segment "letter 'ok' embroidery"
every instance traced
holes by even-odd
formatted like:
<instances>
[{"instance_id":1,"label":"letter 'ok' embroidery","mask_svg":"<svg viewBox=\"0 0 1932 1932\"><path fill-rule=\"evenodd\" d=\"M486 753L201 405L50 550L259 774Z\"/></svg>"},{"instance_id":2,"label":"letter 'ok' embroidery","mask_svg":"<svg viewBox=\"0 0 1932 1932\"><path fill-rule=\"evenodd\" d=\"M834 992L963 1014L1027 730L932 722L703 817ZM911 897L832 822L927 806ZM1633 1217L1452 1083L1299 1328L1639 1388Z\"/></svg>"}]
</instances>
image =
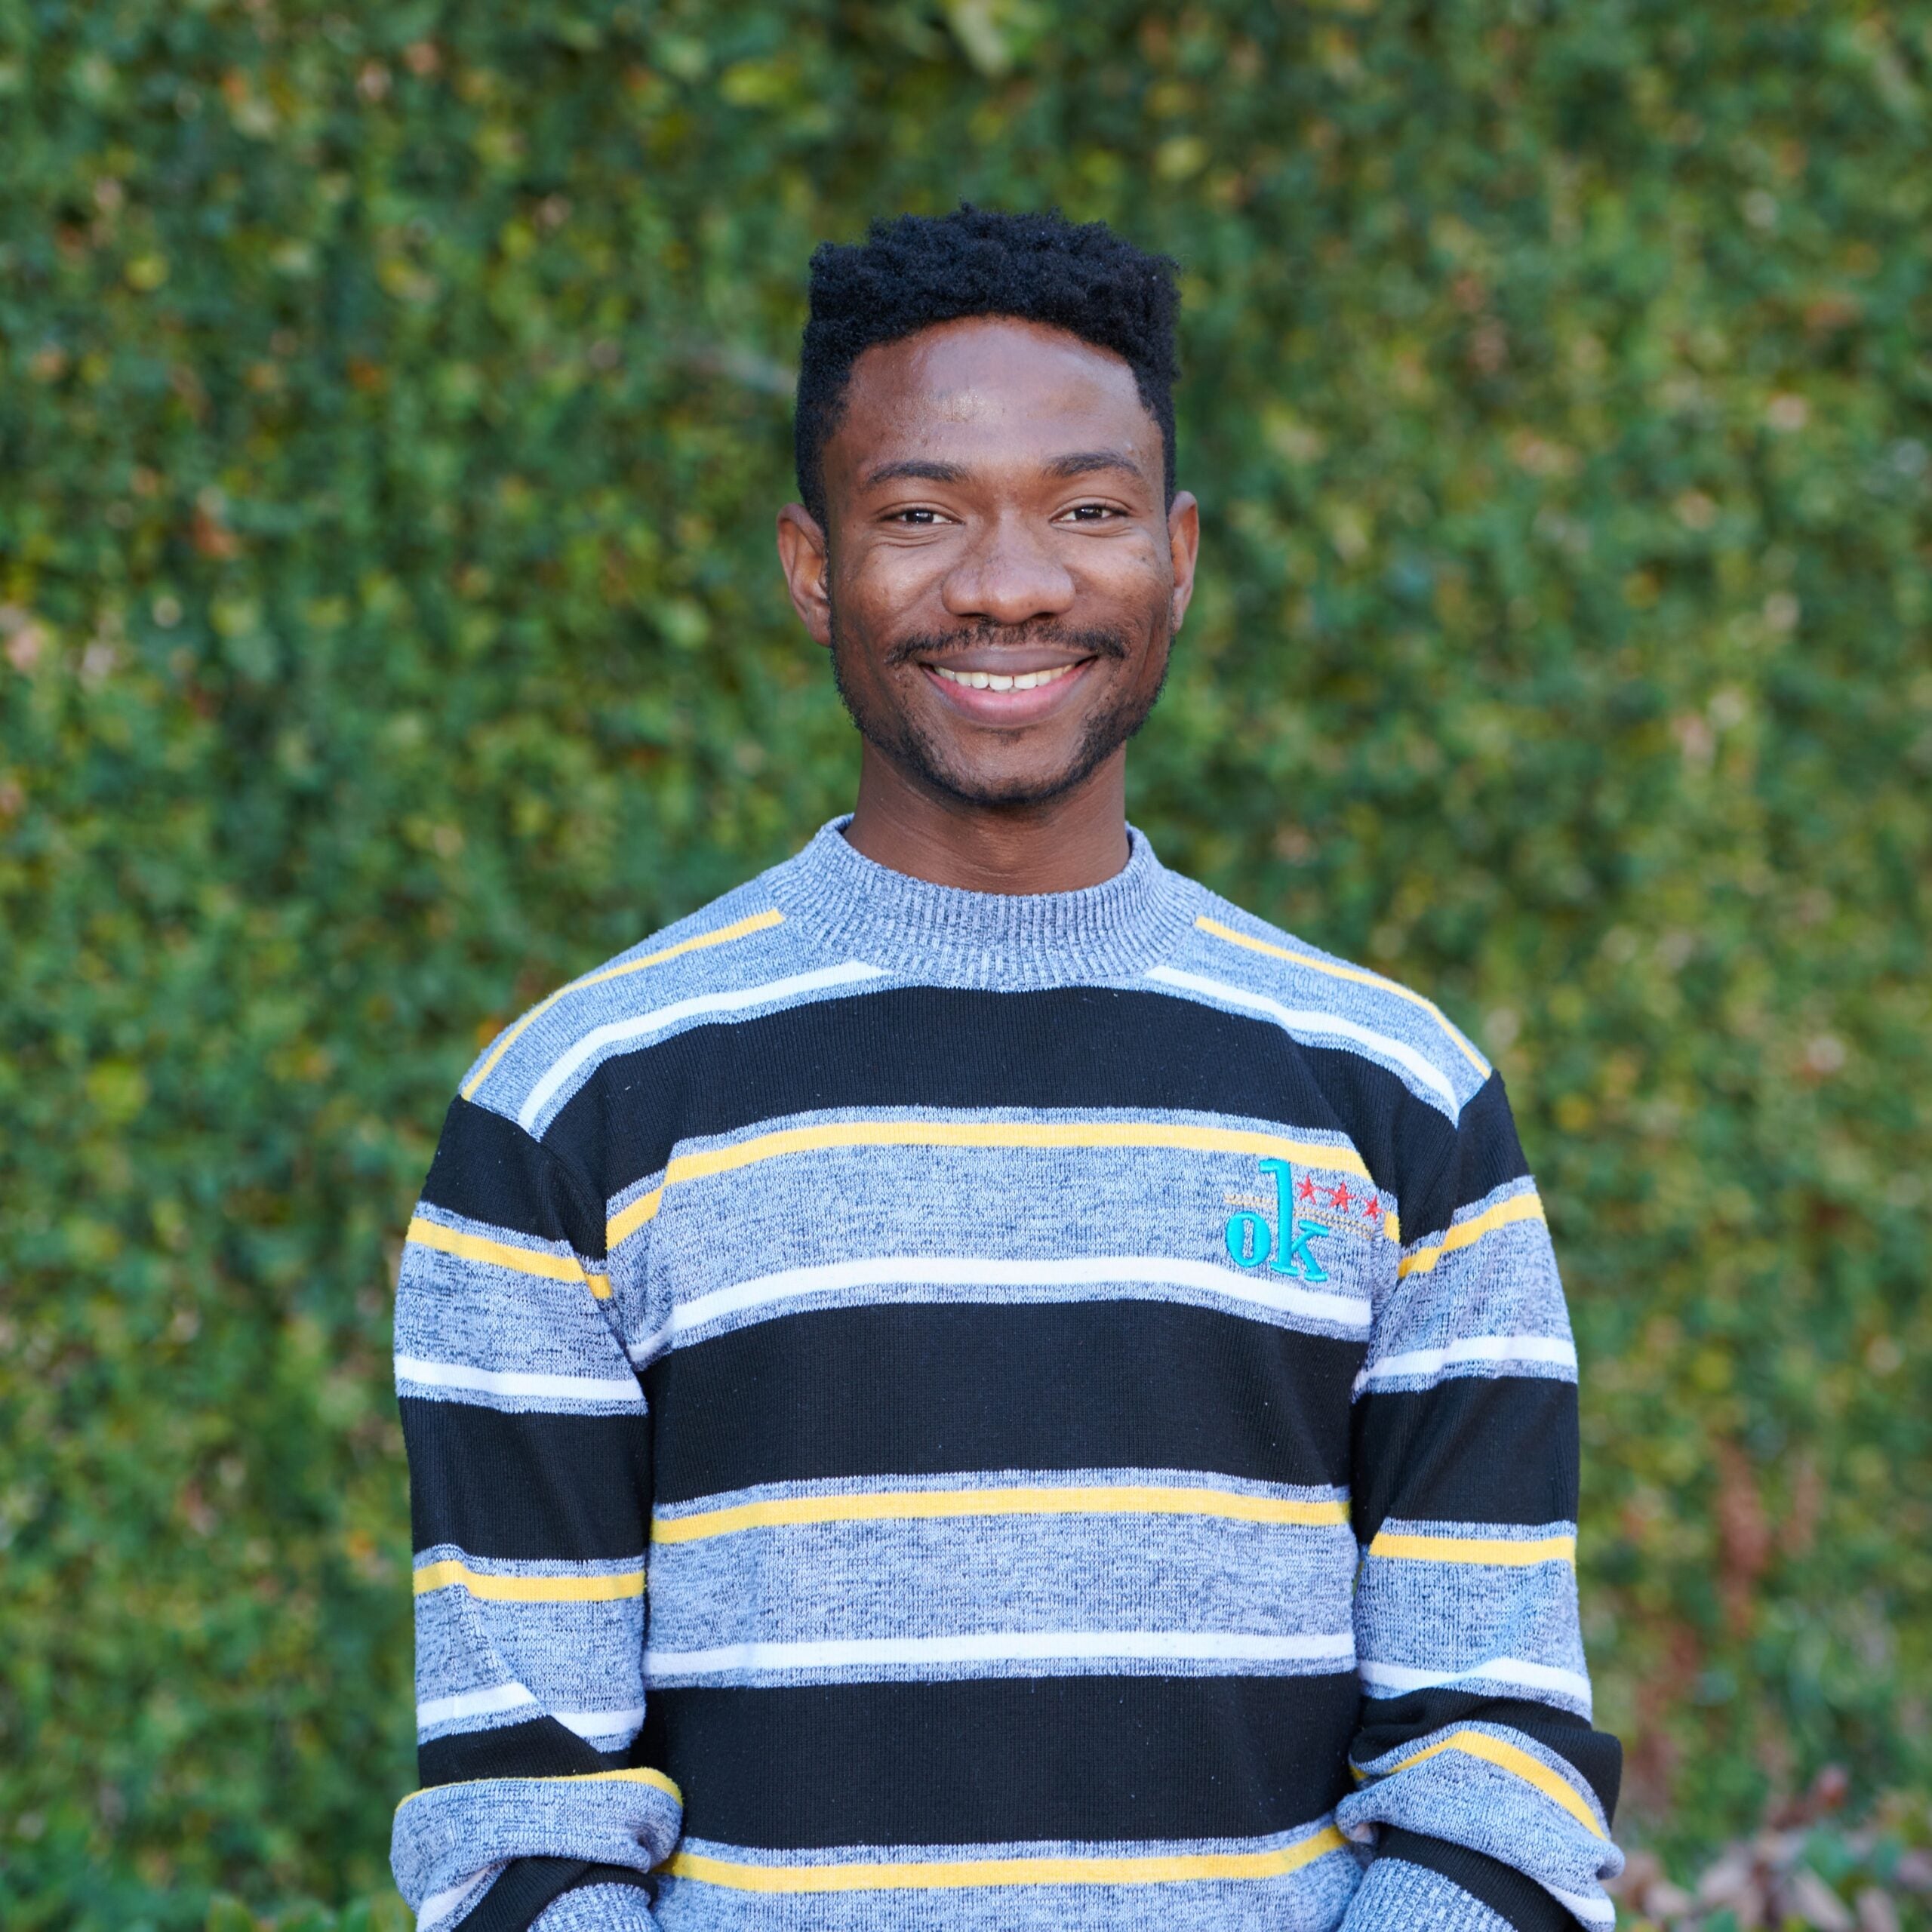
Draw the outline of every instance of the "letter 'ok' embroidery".
<instances>
[{"instance_id":1,"label":"letter 'ok' embroidery","mask_svg":"<svg viewBox=\"0 0 1932 1932\"><path fill-rule=\"evenodd\" d=\"M1260 1170L1274 1180L1276 1197L1276 1224L1281 1232L1278 1241L1275 1230L1260 1214L1247 1211L1237 1211L1227 1221L1224 1237L1229 1255L1238 1266L1249 1269L1266 1263L1272 1271L1312 1283L1324 1282L1329 1276L1312 1252L1312 1241L1329 1237L1332 1231L1326 1224L1295 1216L1290 1201L1294 1176L1289 1162L1271 1157L1260 1161Z\"/></svg>"}]
</instances>

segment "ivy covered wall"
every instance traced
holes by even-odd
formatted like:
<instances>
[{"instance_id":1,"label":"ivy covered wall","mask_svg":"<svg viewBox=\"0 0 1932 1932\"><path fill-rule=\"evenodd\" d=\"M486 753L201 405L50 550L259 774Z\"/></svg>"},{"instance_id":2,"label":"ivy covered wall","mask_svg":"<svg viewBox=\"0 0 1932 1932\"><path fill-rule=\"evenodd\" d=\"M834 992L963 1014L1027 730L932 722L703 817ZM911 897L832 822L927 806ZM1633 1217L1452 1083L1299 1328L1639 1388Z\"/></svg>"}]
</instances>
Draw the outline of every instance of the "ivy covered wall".
<instances>
[{"instance_id":1,"label":"ivy covered wall","mask_svg":"<svg viewBox=\"0 0 1932 1932\"><path fill-rule=\"evenodd\" d=\"M1601 1718L1629 1744L1625 1835L1687 1857L1836 1759L1863 1796L1932 1786L1932 1326L1925 1290L1931 1166L1932 8L1785 0L1204 1L571 0L0 0L0 1918L22 1927L199 1925L217 1886L256 1903L379 1893L392 1804L411 1783L407 1506L386 1355L395 1245L450 1091L476 1045L525 1003L792 848L849 798L857 759L823 662L783 608L770 532L789 481L789 387L810 248L900 208L1057 205L1176 254L1186 270L1180 472L1204 503L1204 583L1161 711L1132 755L1132 812L1167 859L1314 940L1426 988L1499 1058L1549 1201L1585 1363L1583 1580Z\"/></svg>"}]
</instances>

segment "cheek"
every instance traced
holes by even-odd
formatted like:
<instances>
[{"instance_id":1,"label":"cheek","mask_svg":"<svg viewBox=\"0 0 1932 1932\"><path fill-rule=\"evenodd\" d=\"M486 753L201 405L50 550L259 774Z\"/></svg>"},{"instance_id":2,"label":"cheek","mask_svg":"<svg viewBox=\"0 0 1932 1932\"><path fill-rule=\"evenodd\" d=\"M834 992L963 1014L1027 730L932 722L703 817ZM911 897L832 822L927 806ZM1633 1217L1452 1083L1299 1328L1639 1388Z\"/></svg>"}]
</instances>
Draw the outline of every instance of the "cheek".
<instances>
[{"instance_id":1,"label":"cheek","mask_svg":"<svg viewBox=\"0 0 1932 1932\"><path fill-rule=\"evenodd\" d=\"M1147 608L1164 608L1173 586L1172 561L1167 551L1144 537L1130 543L1117 543L1107 547L1084 574L1096 594L1124 606Z\"/></svg>"},{"instance_id":2,"label":"cheek","mask_svg":"<svg viewBox=\"0 0 1932 1932\"><path fill-rule=\"evenodd\" d=\"M942 581L947 562L935 549L912 549L862 544L854 547L838 573L839 596L850 608L865 612L868 623L883 628L909 614Z\"/></svg>"}]
</instances>

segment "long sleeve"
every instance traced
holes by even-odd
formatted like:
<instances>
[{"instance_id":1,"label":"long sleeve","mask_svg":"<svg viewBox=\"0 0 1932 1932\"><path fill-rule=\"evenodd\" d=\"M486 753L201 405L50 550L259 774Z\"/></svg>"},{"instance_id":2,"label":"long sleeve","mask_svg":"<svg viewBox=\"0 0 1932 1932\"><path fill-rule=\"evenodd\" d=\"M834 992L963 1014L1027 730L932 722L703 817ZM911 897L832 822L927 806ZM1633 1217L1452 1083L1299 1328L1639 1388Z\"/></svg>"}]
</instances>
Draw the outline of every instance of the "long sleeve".
<instances>
[{"instance_id":1,"label":"long sleeve","mask_svg":"<svg viewBox=\"0 0 1932 1932\"><path fill-rule=\"evenodd\" d=\"M642 1875L669 1854L679 1830L681 1801L672 1781L634 1756L642 1719L650 1444L644 1395L611 1314L601 1199L590 1184L513 1121L461 1099L453 1106L404 1251L395 1321L396 1376L411 1472L420 1785L396 1811L392 1860L398 1884L426 1931L459 1922L477 1932L571 1932L595 1890L600 1924L649 1926Z\"/></svg>"},{"instance_id":2,"label":"long sleeve","mask_svg":"<svg viewBox=\"0 0 1932 1932\"><path fill-rule=\"evenodd\" d=\"M1574 1562L1578 1478L1576 1356L1542 1208L1524 1163L1500 1079L1493 1075L1463 1111L1453 1143L1403 1207L1403 1243L1395 1289L1377 1310L1353 1414L1354 1517L1362 1554L1354 1617L1364 1703L1350 1760L1358 1787L1337 1813L1343 1831L1377 1853L1346 1921L1349 1932L1387 1932L1424 1924L1447 1932L1555 1932L1575 1922L1605 1928L1615 1915L1601 1882L1623 1865L1609 1835L1621 1758L1616 1740L1595 1730L1578 1622Z\"/></svg>"}]
</instances>

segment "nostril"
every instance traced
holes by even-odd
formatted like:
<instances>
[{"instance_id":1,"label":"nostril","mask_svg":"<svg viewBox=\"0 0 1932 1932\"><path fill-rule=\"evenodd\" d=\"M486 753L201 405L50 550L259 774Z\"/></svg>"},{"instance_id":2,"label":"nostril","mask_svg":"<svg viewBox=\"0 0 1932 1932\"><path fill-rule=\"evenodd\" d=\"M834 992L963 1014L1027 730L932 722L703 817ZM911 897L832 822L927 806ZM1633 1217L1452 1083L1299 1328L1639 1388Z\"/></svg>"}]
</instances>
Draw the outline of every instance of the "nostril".
<instances>
[{"instance_id":1,"label":"nostril","mask_svg":"<svg viewBox=\"0 0 1932 1932\"><path fill-rule=\"evenodd\" d=\"M949 574L943 587L943 601L949 614L1008 626L1063 616L1073 604L1078 591L1071 575L1047 559L1021 565L1001 559L990 564L961 568Z\"/></svg>"}]
</instances>

